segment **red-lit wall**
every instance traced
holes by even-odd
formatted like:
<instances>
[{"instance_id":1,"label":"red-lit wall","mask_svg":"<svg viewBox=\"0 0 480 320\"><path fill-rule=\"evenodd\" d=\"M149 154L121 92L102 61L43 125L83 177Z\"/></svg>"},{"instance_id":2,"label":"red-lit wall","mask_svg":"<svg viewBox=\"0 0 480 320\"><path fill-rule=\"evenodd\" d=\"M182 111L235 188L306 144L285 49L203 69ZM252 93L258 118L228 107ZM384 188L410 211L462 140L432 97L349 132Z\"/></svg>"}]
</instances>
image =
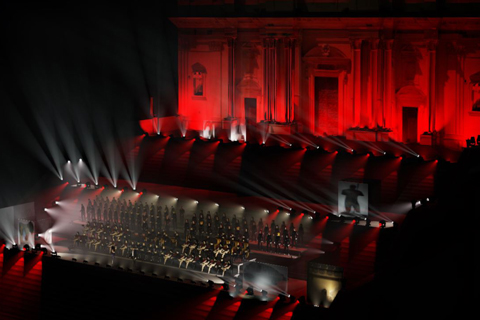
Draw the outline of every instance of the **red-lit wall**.
<instances>
[{"instance_id":1,"label":"red-lit wall","mask_svg":"<svg viewBox=\"0 0 480 320\"><path fill-rule=\"evenodd\" d=\"M171 18L179 30L179 116L188 129L201 131L207 128L228 129L232 116L240 126L246 123L246 98L256 105L254 122L274 121L288 127L295 121L295 131L308 133L349 136L349 129L356 127L382 127L391 129L389 137L398 141L439 144L455 149L465 146L465 139L480 134L480 111L472 111L472 106L480 97L480 53L478 33L480 19L468 18L434 18L430 19L410 18L312 18L259 18L251 19L229 18ZM201 70L203 77L203 96L194 95L194 76L196 70ZM335 79L334 88L327 88L321 83L323 78ZM416 119L404 114L404 107L415 108ZM422 136L426 132L435 134Z\"/></svg>"}]
</instances>

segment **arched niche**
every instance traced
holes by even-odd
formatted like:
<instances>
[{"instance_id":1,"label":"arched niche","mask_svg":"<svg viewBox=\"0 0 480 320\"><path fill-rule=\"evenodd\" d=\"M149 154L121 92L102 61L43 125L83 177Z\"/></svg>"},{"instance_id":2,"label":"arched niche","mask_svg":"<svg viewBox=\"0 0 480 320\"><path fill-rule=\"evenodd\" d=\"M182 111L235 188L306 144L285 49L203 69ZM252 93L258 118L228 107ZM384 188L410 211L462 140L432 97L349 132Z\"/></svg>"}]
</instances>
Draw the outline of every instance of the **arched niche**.
<instances>
[{"instance_id":1,"label":"arched niche","mask_svg":"<svg viewBox=\"0 0 480 320\"><path fill-rule=\"evenodd\" d=\"M325 132L330 135L344 135L345 129L344 117L345 113L347 85L347 74L351 72L351 60L339 49L328 44L320 44L307 52L302 59L306 67L305 73L308 83L308 105L306 109L306 124L310 131L315 134L321 135ZM336 97L332 93L335 89L331 89L331 78L336 79L337 93L336 95L337 103L331 100ZM330 90L328 101L323 102L324 97L320 93L324 92ZM322 87L322 83L328 83L328 89ZM332 115L337 115L336 119L333 119ZM331 119L327 123L325 119ZM326 81L321 81L323 77ZM336 104L336 111L334 107Z\"/></svg>"},{"instance_id":2,"label":"arched niche","mask_svg":"<svg viewBox=\"0 0 480 320\"><path fill-rule=\"evenodd\" d=\"M427 97L421 89L415 86L404 86L396 92L396 108L394 121L397 133L397 140L405 142L408 132L404 132L408 124L404 122L413 117L411 111L416 109L416 141L409 141L412 142L420 142L420 135L427 131L429 126L428 123L429 119L428 114Z\"/></svg>"}]
</instances>

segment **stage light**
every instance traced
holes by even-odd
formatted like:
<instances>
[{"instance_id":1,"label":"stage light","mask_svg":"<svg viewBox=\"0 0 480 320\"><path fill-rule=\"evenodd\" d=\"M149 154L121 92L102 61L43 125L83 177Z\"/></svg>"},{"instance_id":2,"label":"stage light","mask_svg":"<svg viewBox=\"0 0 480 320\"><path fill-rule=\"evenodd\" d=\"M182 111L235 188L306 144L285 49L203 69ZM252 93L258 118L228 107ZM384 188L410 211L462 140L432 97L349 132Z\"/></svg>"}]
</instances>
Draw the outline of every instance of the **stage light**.
<instances>
[{"instance_id":1,"label":"stage light","mask_svg":"<svg viewBox=\"0 0 480 320\"><path fill-rule=\"evenodd\" d=\"M88 264L88 261L87 260L83 260L83 263Z\"/></svg>"},{"instance_id":2,"label":"stage light","mask_svg":"<svg viewBox=\"0 0 480 320\"><path fill-rule=\"evenodd\" d=\"M248 287L246 291L247 293L247 295L254 295L254 292L252 287Z\"/></svg>"},{"instance_id":3,"label":"stage light","mask_svg":"<svg viewBox=\"0 0 480 320\"><path fill-rule=\"evenodd\" d=\"M269 210L265 209L264 212L269 213Z\"/></svg>"},{"instance_id":4,"label":"stage light","mask_svg":"<svg viewBox=\"0 0 480 320\"><path fill-rule=\"evenodd\" d=\"M60 180L63 181L63 177L61 177Z\"/></svg>"},{"instance_id":5,"label":"stage light","mask_svg":"<svg viewBox=\"0 0 480 320\"><path fill-rule=\"evenodd\" d=\"M71 163L70 159L69 161L68 159L67 163Z\"/></svg>"},{"instance_id":6,"label":"stage light","mask_svg":"<svg viewBox=\"0 0 480 320\"><path fill-rule=\"evenodd\" d=\"M318 149L321 147L319 146L315 147Z\"/></svg>"},{"instance_id":7,"label":"stage light","mask_svg":"<svg viewBox=\"0 0 480 320\"><path fill-rule=\"evenodd\" d=\"M47 208L44 208L44 211L47 211Z\"/></svg>"},{"instance_id":8,"label":"stage light","mask_svg":"<svg viewBox=\"0 0 480 320\"><path fill-rule=\"evenodd\" d=\"M174 198L175 201L178 201L178 198ZM159 197L158 195L157 197Z\"/></svg>"},{"instance_id":9,"label":"stage light","mask_svg":"<svg viewBox=\"0 0 480 320\"><path fill-rule=\"evenodd\" d=\"M429 198L426 198L426 201L429 202Z\"/></svg>"},{"instance_id":10,"label":"stage light","mask_svg":"<svg viewBox=\"0 0 480 320\"><path fill-rule=\"evenodd\" d=\"M25 244L23 248L23 251L29 251L30 250L30 246L27 244Z\"/></svg>"},{"instance_id":11,"label":"stage light","mask_svg":"<svg viewBox=\"0 0 480 320\"><path fill-rule=\"evenodd\" d=\"M219 206L219 204L217 203L215 203L215 206Z\"/></svg>"},{"instance_id":12,"label":"stage light","mask_svg":"<svg viewBox=\"0 0 480 320\"><path fill-rule=\"evenodd\" d=\"M371 224L371 220L367 218L366 221L366 225L365 223L366 227L369 227Z\"/></svg>"},{"instance_id":13,"label":"stage light","mask_svg":"<svg viewBox=\"0 0 480 320\"><path fill-rule=\"evenodd\" d=\"M109 264L106 265L107 268L111 268L112 266Z\"/></svg>"},{"instance_id":14,"label":"stage light","mask_svg":"<svg viewBox=\"0 0 480 320\"><path fill-rule=\"evenodd\" d=\"M136 187L133 187L134 192L136 189Z\"/></svg>"},{"instance_id":15,"label":"stage light","mask_svg":"<svg viewBox=\"0 0 480 320\"><path fill-rule=\"evenodd\" d=\"M241 206L241 209L244 210L245 210L245 207Z\"/></svg>"},{"instance_id":16,"label":"stage light","mask_svg":"<svg viewBox=\"0 0 480 320\"><path fill-rule=\"evenodd\" d=\"M213 289L214 283L212 280L208 280L207 283L209 288L212 289Z\"/></svg>"},{"instance_id":17,"label":"stage light","mask_svg":"<svg viewBox=\"0 0 480 320\"><path fill-rule=\"evenodd\" d=\"M95 262L94 264L95 266L99 266L101 264L99 262Z\"/></svg>"},{"instance_id":18,"label":"stage light","mask_svg":"<svg viewBox=\"0 0 480 320\"><path fill-rule=\"evenodd\" d=\"M229 291L229 282L227 281L225 281L222 286L224 291Z\"/></svg>"},{"instance_id":19,"label":"stage light","mask_svg":"<svg viewBox=\"0 0 480 320\"><path fill-rule=\"evenodd\" d=\"M123 267L119 266L118 269L122 271L124 270Z\"/></svg>"},{"instance_id":20,"label":"stage light","mask_svg":"<svg viewBox=\"0 0 480 320\"><path fill-rule=\"evenodd\" d=\"M153 271L152 276L157 277L158 275L154 272Z\"/></svg>"},{"instance_id":21,"label":"stage light","mask_svg":"<svg viewBox=\"0 0 480 320\"><path fill-rule=\"evenodd\" d=\"M379 227L384 228L385 228L386 224L385 220L381 220L380 222L379 220Z\"/></svg>"},{"instance_id":22,"label":"stage light","mask_svg":"<svg viewBox=\"0 0 480 320\"><path fill-rule=\"evenodd\" d=\"M55 204L59 205L57 204L61 203L59 201L55 201Z\"/></svg>"},{"instance_id":23,"label":"stage light","mask_svg":"<svg viewBox=\"0 0 480 320\"><path fill-rule=\"evenodd\" d=\"M72 258L72 261L77 262L77 259L76 258Z\"/></svg>"},{"instance_id":24,"label":"stage light","mask_svg":"<svg viewBox=\"0 0 480 320\"><path fill-rule=\"evenodd\" d=\"M199 202L195 200L194 203L196 204L200 203Z\"/></svg>"},{"instance_id":25,"label":"stage light","mask_svg":"<svg viewBox=\"0 0 480 320\"><path fill-rule=\"evenodd\" d=\"M262 297L266 297L268 293L267 291L263 290L261 291Z\"/></svg>"},{"instance_id":26,"label":"stage light","mask_svg":"<svg viewBox=\"0 0 480 320\"><path fill-rule=\"evenodd\" d=\"M83 160L80 158L79 161L80 162Z\"/></svg>"},{"instance_id":27,"label":"stage light","mask_svg":"<svg viewBox=\"0 0 480 320\"><path fill-rule=\"evenodd\" d=\"M386 152L383 152L384 155L386 155Z\"/></svg>"},{"instance_id":28,"label":"stage light","mask_svg":"<svg viewBox=\"0 0 480 320\"><path fill-rule=\"evenodd\" d=\"M297 298L296 297L292 295L288 295L288 296L290 299L290 303L294 303L297 302Z\"/></svg>"},{"instance_id":29,"label":"stage light","mask_svg":"<svg viewBox=\"0 0 480 320\"><path fill-rule=\"evenodd\" d=\"M177 278L178 283L179 282L183 282L183 279L181 278Z\"/></svg>"},{"instance_id":30,"label":"stage light","mask_svg":"<svg viewBox=\"0 0 480 320\"><path fill-rule=\"evenodd\" d=\"M289 144L289 146L292 146L292 144Z\"/></svg>"}]
</instances>

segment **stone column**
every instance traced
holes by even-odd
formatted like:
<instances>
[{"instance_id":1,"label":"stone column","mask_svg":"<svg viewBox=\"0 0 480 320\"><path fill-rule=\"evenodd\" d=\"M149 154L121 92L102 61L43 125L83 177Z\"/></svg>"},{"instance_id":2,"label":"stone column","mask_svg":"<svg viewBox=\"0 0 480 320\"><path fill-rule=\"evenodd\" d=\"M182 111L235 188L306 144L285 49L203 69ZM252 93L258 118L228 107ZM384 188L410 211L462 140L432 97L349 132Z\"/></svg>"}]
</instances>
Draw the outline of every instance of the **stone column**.
<instances>
[{"instance_id":1,"label":"stone column","mask_svg":"<svg viewBox=\"0 0 480 320\"><path fill-rule=\"evenodd\" d=\"M292 114L292 107L293 103L292 94L294 84L293 80L294 60L295 40L291 38L285 38L284 42L285 60L286 75L285 84L285 95L286 117L286 122L289 123L293 120Z\"/></svg>"},{"instance_id":2,"label":"stone column","mask_svg":"<svg viewBox=\"0 0 480 320\"><path fill-rule=\"evenodd\" d=\"M377 107L378 103L377 104L378 81L378 51L379 39L373 39L370 41L371 51L371 69L370 67L371 75L371 103L369 107L371 108L369 113L370 119L369 123L374 127L381 124L381 110Z\"/></svg>"},{"instance_id":3,"label":"stone column","mask_svg":"<svg viewBox=\"0 0 480 320\"><path fill-rule=\"evenodd\" d=\"M436 94L436 83L435 79L436 75L436 54L437 40L431 40L427 42L427 47L429 54L429 77L428 79L429 83L428 87L429 93L429 131L431 132L435 130Z\"/></svg>"},{"instance_id":4,"label":"stone column","mask_svg":"<svg viewBox=\"0 0 480 320\"><path fill-rule=\"evenodd\" d=\"M234 51L235 53L235 37L230 37L227 39L228 55L228 106L229 118L235 118L235 56Z\"/></svg>"},{"instance_id":5,"label":"stone column","mask_svg":"<svg viewBox=\"0 0 480 320\"><path fill-rule=\"evenodd\" d=\"M393 77L392 72L392 54L393 40L389 39L384 42L384 115L385 119L386 127L391 128L392 126L392 117L393 113L392 106L392 86L393 80L392 82Z\"/></svg>"},{"instance_id":6,"label":"stone column","mask_svg":"<svg viewBox=\"0 0 480 320\"><path fill-rule=\"evenodd\" d=\"M353 71L354 77L354 84L353 82L354 90L353 113L354 116L353 119L353 126L357 126L360 125L361 107L361 55L362 39L353 39L352 42L352 46L354 53L353 57L354 73Z\"/></svg>"}]
</instances>

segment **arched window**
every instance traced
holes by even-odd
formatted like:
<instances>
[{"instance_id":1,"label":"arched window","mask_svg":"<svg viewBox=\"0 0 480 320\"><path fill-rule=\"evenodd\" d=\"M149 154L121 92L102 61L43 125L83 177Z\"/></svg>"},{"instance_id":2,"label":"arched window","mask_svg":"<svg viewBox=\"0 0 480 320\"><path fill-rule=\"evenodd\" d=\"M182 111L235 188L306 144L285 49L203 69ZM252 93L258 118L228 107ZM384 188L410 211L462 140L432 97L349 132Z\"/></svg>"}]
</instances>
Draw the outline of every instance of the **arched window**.
<instances>
[{"instance_id":1,"label":"arched window","mask_svg":"<svg viewBox=\"0 0 480 320\"><path fill-rule=\"evenodd\" d=\"M193 75L192 77L193 81L193 97L196 98L200 98L205 97L206 89L206 70L204 66L199 63L195 63L192 67L192 71Z\"/></svg>"}]
</instances>

